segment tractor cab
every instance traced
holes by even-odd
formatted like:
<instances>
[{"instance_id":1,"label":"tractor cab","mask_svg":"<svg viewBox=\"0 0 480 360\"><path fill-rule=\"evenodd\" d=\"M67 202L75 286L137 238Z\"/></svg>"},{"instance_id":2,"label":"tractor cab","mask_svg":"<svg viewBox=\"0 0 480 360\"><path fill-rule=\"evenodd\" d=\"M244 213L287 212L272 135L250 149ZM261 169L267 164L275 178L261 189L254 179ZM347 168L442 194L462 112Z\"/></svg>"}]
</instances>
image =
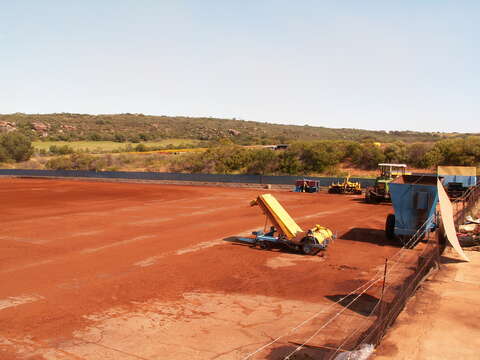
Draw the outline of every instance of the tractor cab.
<instances>
[{"instance_id":1,"label":"tractor cab","mask_svg":"<svg viewBox=\"0 0 480 360\"><path fill-rule=\"evenodd\" d=\"M377 165L380 173L380 176L376 179L387 180L392 180L401 175L405 175L406 173L406 165L404 164L397 164L381 163Z\"/></svg>"},{"instance_id":2,"label":"tractor cab","mask_svg":"<svg viewBox=\"0 0 480 360\"><path fill-rule=\"evenodd\" d=\"M373 203L378 203L384 201L390 201L390 197L389 184L391 182L396 178L403 175L410 175L406 171L406 164L401 164L381 163L377 165L379 170L379 175L376 179L374 186L367 189L365 195L365 201Z\"/></svg>"}]
</instances>

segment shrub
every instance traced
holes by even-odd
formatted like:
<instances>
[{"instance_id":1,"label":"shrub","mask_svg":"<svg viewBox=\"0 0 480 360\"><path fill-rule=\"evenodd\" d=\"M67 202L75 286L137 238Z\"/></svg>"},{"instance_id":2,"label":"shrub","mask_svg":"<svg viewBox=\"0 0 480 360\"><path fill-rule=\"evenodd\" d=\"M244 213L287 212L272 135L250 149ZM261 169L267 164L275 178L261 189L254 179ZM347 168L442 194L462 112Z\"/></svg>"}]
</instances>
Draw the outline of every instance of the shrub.
<instances>
[{"instance_id":1,"label":"shrub","mask_svg":"<svg viewBox=\"0 0 480 360\"><path fill-rule=\"evenodd\" d=\"M6 158L18 162L25 161L29 160L32 155L34 150L31 144L31 140L26 136L17 131L14 131L3 135L0 138L0 147L4 149L0 151L1 152L0 157Z\"/></svg>"},{"instance_id":2,"label":"shrub","mask_svg":"<svg viewBox=\"0 0 480 360\"><path fill-rule=\"evenodd\" d=\"M12 160L11 159L8 153L5 148L1 145L0 146L0 163L2 162L6 162L10 160Z\"/></svg>"},{"instance_id":3,"label":"shrub","mask_svg":"<svg viewBox=\"0 0 480 360\"><path fill-rule=\"evenodd\" d=\"M145 145L142 143L139 144L134 147L134 150L137 152L144 152L149 151L149 148Z\"/></svg>"},{"instance_id":4,"label":"shrub","mask_svg":"<svg viewBox=\"0 0 480 360\"><path fill-rule=\"evenodd\" d=\"M100 171L106 166L105 159L99 158L86 154L78 153L80 154L72 154L69 156L62 156L51 159L45 164L46 168L50 169L59 170L79 170Z\"/></svg>"},{"instance_id":5,"label":"shrub","mask_svg":"<svg viewBox=\"0 0 480 360\"><path fill-rule=\"evenodd\" d=\"M117 133L114 136L114 140L112 141L119 142L124 142L126 141L126 137L123 134Z\"/></svg>"},{"instance_id":6,"label":"shrub","mask_svg":"<svg viewBox=\"0 0 480 360\"><path fill-rule=\"evenodd\" d=\"M52 154L59 155L65 155L74 153L75 151L73 148L67 145L59 146L55 145L51 145L49 148L49 152Z\"/></svg>"},{"instance_id":7,"label":"shrub","mask_svg":"<svg viewBox=\"0 0 480 360\"><path fill-rule=\"evenodd\" d=\"M262 149L258 150L253 150L250 157L246 171L249 174L262 174L260 175L269 174L273 174L278 167L278 159L276 154L274 151L267 149Z\"/></svg>"}]
</instances>

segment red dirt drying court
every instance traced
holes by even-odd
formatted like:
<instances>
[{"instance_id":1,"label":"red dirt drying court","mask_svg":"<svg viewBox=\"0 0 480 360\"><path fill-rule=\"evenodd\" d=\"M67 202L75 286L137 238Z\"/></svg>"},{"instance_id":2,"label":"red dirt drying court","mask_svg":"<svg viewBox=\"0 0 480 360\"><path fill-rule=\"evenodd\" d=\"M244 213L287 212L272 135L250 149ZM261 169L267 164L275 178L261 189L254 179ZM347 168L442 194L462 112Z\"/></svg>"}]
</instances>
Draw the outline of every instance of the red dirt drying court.
<instances>
[{"instance_id":1,"label":"red dirt drying court","mask_svg":"<svg viewBox=\"0 0 480 360\"><path fill-rule=\"evenodd\" d=\"M276 251L264 251L225 241L228 237L247 234L264 227L264 218L258 207L250 207L248 203L265 190L233 188L37 179L5 179L0 179L1 219L0 252L0 359L242 359L280 335L280 340L253 355L251 359L280 359L296 347L291 342L302 342L313 334L329 315L327 311L293 332L288 332L298 324L327 308L334 312L343 308L334 302L372 277L383 265L384 259L399 249L385 242L383 228L386 214L391 211L390 205L371 205L361 202L361 197L324 194L304 194L270 189L303 229L318 224L330 227L339 237L322 256L307 256ZM340 325L321 332L311 342L318 344L338 344L351 328L363 320L362 310L348 310L342 314Z\"/></svg>"}]
</instances>

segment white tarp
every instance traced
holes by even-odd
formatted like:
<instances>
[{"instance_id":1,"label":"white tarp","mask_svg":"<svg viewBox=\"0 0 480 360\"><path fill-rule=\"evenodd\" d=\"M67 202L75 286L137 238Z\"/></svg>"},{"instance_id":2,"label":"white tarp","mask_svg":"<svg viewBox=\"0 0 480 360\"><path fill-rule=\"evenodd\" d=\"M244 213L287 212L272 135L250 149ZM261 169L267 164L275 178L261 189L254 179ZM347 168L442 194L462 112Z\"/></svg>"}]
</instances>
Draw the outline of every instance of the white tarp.
<instances>
[{"instance_id":1,"label":"white tarp","mask_svg":"<svg viewBox=\"0 0 480 360\"><path fill-rule=\"evenodd\" d=\"M373 344L361 344L358 350L344 352L336 356L334 360L367 360L374 351L374 347Z\"/></svg>"},{"instance_id":2,"label":"white tarp","mask_svg":"<svg viewBox=\"0 0 480 360\"><path fill-rule=\"evenodd\" d=\"M456 232L453 216L453 208L449 198L443 186L439 180L437 180L437 185L439 200L440 207L440 211L442 218L442 222L444 230L448 240L452 246L462 258L466 261L470 261L465 254L459 243Z\"/></svg>"}]
</instances>

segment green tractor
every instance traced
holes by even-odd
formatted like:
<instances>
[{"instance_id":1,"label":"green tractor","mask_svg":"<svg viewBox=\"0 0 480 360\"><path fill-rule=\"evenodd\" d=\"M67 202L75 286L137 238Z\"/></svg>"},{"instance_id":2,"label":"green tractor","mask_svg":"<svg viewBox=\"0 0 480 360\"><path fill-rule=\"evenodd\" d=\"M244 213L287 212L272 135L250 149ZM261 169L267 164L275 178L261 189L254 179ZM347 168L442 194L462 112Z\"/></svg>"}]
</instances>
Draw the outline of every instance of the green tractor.
<instances>
[{"instance_id":1,"label":"green tractor","mask_svg":"<svg viewBox=\"0 0 480 360\"><path fill-rule=\"evenodd\" d=\"M374 203L387 202L391 201L390 197L389 184L392 181L397 177L401 175L407 175L410 173L406 173L406 164L399 164L379 163L378 167L380 174L376 179L374 187L367 187L365 194L365 201L368 203Z\"/></svg>"}]
</instances>

